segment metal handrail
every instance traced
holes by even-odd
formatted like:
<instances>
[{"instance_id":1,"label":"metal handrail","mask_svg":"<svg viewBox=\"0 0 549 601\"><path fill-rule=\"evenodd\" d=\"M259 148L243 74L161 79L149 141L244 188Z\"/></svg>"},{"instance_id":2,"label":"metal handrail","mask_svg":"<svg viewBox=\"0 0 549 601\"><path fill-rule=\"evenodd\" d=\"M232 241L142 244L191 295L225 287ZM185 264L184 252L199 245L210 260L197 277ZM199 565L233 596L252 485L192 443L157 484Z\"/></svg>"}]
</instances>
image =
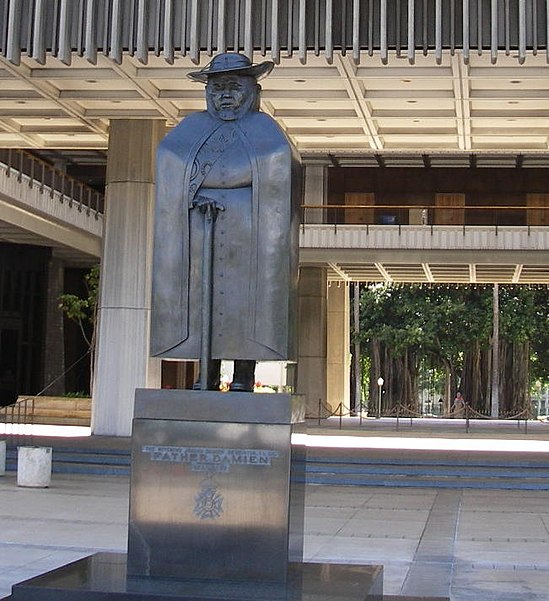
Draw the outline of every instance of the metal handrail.
<instances>
[{"instance_id":1,"label":"metal handrail","mask_svg":"<svg viewBox=\"0 0 549 601\"><path fill-rule=\"evenodd\" d=\"M418 204L373 204L302 204L301 208L305 210L314 209L328 209L343 210L366 209L407 209L430 210L521 210L532 211L536 210L549 211L549 206L545 207L526 205L443 205L445 206Z\"/></svg>"},{"instance_id":2,"label":"metal handrail","mask_svg":"<svg viewBox=\"0 0 549 601\"><path fill-rule=\"evenodd\" d=\"M333 225L370 225L395 227L411 225L422 227L452 226L465 227L485 226L498 227L535 227L539 225L533 222L532 216L542 216L542 221L549 221L549 206L505 205L449 205L441 206L420 204L301 204L302 226ZM422 223L411 224L405 223L377 223L375 217L381 211L401 212L412 210L420 211L422 215ZM351 216L353 211L373 211L370 215L363 215L364 219L358 223L346 222L345 216L348 212ZM322 211L323 222L319 223L310 223L306 221L307 211ZM455 223L433 223L440 214L451 214ZM508 223L508 214L503 224L499 217L504 213L515 212L515 223ZM490 223L474 223L479 212L484 212L489 218ZM539 227L549 227L541 223ZM399 215L394 215L397 220Z\"/></svg>"},{"instance_id":3,"label":"metal handrail","mask_svg":"<svg viewBox=\"0 0 549 601\"><path fill-rule=\"evenodd\" d=\"M23 397L12 404L7 406L0 407L0 424L3 424L3 432L0 432L0 435L19 435L28 433L29 427L32 434L32 428L34 421L35 397Z\"/></svg>"},{"instance_id":4,"label":"metal handrail","mask_svg":"<svg viewBox=\"0 0 549 601\"><path fill-rule=\"evenodd\" d=\"M96 217L104 212L104 195L91 187L56 168L44 161L21 149L0 149L0 167L4 169L6 176L11 177L14 173L18 182L22 183L24 178L31 188L36 185L41 194L48 193L50 198L54 198L56 191L62 204L67 202L70 207L75 207L80 212L85 211L87 215L92 215Z\"/></svg>"}]
</instances>

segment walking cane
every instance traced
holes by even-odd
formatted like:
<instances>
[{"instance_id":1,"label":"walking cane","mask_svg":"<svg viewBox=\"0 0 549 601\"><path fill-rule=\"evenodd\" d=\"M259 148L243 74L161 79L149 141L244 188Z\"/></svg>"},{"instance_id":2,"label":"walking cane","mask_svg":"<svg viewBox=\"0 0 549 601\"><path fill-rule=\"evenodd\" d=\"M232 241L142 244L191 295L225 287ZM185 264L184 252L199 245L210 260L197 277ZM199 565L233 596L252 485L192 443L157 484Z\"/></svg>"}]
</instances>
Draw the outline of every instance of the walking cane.
<instances>
[{"instance_id":1,"label":"walking cane","mask_svg":"<svg viewBox=\"0 0 549 601\"><path fill-rule=\"evenodd\" d=\"M200 196L193 201L193 208L198 208L204 216L203 248L202 255L203 262L202 271L202 299L201 316L202 320L201 335L200 380L200 390L208 390L208 375L211 356L212 310L213 286L212 288L213 258L214 228L218 212L224 210L223 206L212 199Z\"/></svg>"}]
</instances>

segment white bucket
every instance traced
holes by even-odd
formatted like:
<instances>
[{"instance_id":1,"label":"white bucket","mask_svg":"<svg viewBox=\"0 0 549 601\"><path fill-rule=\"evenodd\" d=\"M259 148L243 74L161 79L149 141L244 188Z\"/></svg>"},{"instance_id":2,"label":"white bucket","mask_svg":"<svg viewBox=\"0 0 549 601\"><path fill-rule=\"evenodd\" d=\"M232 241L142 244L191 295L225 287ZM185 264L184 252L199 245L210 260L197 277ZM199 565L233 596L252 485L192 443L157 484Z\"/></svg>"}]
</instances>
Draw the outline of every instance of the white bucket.
<instances>
[{"instance_id":1,"label":"white bucket","mask_svg":"<svg viewBox=\"0 0 549 601\"><path fill-rule=\"evenodd\" d=\"M30 487L43 488L48 487L51 481L52 463L52 447L18 447L17 478L17 485L23 487Z\"/></svg>"}]
</instances>

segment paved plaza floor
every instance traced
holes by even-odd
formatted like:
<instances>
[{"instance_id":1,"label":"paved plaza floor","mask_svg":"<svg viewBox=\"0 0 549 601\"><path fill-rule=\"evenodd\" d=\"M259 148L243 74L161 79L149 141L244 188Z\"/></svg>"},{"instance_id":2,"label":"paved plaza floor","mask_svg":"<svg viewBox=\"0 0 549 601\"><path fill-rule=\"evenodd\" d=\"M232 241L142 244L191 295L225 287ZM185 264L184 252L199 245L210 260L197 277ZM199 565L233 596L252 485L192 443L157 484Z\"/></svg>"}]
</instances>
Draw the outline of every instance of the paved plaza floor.
<instances>
[{"instance_id":1,"label":"paved plaza floor","mask_svg":"<svg viewBox=\"0 0 549 601\"><path fill-rule=\"evenodd\" d=\"M385 566L384 590L386 594L449 596L454 601L549 601L549 491L317 486L309 485L306 492L305 560L315 562L356 563L376 563ZM29 489L17 487L14 473L8 473L0 479L0 599L10 593L12 584L98 551L126 551L129 481L128 477L54 474L49 489ZM452 425L447 432L437 431L435 437L415 427L418 445L430 445L439 438L445 445L464 444L462 440L507 440L507 444L520 445L520 435L512 429L465 436L461 427ZM377 434L394 448L403 444L403 438L413 441L412 432L395 433L393 426L377 423L378 432L360 431L359 438L369 438L372 445L379 445ZM544 445L549 437L549 426L545 426L536 434L532 429L524 442ZM337 429L324 430L336 445L340 433ZM548 452L542 447L536 447L536 452ZM316 436L323 433L310 428Z\"/></svg>"},{"instance_id":2,"label":"paved plaza floor","mask_svg":"<svg viewBox=\"0 0 549 601\"><path fill-rule=\"evenodd\" d=\"M450 595L452 601L539 601L549 599L549 491L520 491L415 489L308 486L306 495L305 560L316 562L357 563L382 563L385 569L384 589L387 594ZM13 473L0 478L0 598L9 594L12 584L100 550L125 551L129 484L126 477L112 476L54 475L49 489L18 489Z\"/></svg>"}]
</instances>

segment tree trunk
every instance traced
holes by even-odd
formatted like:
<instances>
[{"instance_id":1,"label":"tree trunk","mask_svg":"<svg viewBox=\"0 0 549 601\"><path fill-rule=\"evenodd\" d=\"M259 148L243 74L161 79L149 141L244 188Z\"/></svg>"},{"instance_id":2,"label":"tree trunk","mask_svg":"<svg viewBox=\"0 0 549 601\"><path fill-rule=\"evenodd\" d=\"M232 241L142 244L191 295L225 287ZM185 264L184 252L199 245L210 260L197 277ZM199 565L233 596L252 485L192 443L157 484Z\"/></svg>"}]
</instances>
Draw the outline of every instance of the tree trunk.
<instances>
[{"instance_id":1,"label":"tree trunk","mask_svg":"<svg viewBox=\"0 0 549 601\"><path fill-rule=\"evenodd\" d=\"M487 362L487 353L485 349L482 349L478 341L474 341L466 351L464 357L463 371L460 386L462 395L472 408L479 412L486 412L487 407L489 407L489 399L487 405L486 392L486 383L489 378L489 374Z\"/></svg>"},{"instance_id":2,"label":"tree trunk","mask_svg":"<svg viewBox=\"0 0 549 601\"><path fill-rule=\"evenodd\" d=\"M418 410L419 361L416 351L411 349L406 350L403 355L394 356L390 348L374 339L371 344L371 360L369 389L370 393L370 411L375 407L377 413L377 407L379 400L380 388L378 384L379 377L383 378L384 382L382 389L382 413L386 414L392 411L397 405L410 406L414 412Z\"/></svg>"},{"instance_id":3,"label":"tree trunk","mask_svg":"<svg viewBox=\"0 0 549 601\"><path fill-rule=\"evenodd\" d=\"M520 413L529 407L529 362L530 344L528 341L522 342L509 342L505 340L500 340L500 368L501 372L500 385L500 403L503 413L509 415L515 415Z\"/></svg>"},{"instance_id":4,"label":"tree trunk","mask_svg":"<svg viewBox=\"0 0 549 601\"><path fill-rule=\"evenodd\" d=\"M371 356L369 386L369 402L368 409L369 413L373 412L378 400L378 387L377 382L379 377L387 378L383 375L383 371L381 361L381 354L380 343L377 339L373 339L370 344Z\"/></svg>"}]
</instances>

